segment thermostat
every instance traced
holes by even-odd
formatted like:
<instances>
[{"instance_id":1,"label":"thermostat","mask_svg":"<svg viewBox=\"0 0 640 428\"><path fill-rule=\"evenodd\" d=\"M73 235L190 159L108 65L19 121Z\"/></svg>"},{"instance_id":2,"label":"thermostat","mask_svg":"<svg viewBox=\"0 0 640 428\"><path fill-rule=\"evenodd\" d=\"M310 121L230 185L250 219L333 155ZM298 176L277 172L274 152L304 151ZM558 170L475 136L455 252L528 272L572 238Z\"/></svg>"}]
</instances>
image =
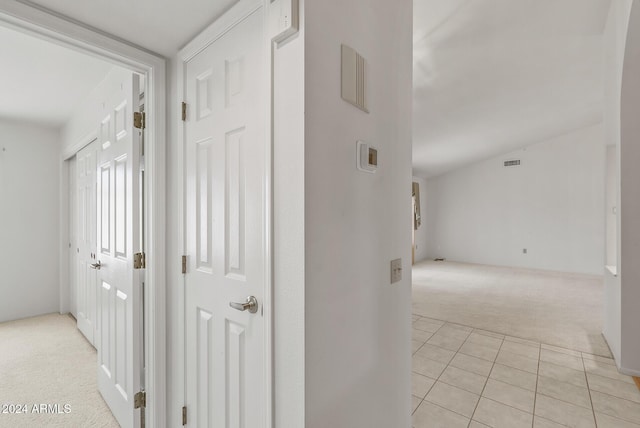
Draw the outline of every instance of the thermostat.
<instances>
[{"instance_id":1,"label":"thermostat","mask_svg":"<svg viewBox=\"0 0 640 428\"><path fill-rule=\"evenodd\" d=\"M378 153L377 149L371 146L367 143L363 141L357 141L357 168L364 172L371 173L375 173L378 167Z\"/></svg>"}]
</instances>

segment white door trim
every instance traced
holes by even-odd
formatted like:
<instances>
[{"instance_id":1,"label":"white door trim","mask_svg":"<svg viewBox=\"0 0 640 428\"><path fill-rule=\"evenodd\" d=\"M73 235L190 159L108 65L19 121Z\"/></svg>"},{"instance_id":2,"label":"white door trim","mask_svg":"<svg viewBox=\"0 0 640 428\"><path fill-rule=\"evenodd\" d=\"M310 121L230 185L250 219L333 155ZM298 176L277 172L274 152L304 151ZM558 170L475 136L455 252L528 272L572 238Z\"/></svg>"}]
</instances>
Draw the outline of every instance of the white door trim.
<instances>
[{"instance_id":1,"label":"white door trim","mask_svg":"<svg viewBox=\"0 0 640 428\"><path fill-rule=\"evenodd\" d=\"M164 58L140 48L123 42L101 32L29 3L10 0L0 0L0 26L13 29L102 59L145 75L148 89L146 104L147 117L145 167L147 177L145 194L146 212L146 256L147 260L146 283L145 310L146 383L147 399L146 416L147 426L162 428L166 426L166 363L165 240L166 174L165 170L166 120L166 63ZM61 270L65 268L63 261L61 256ZM65 236L61 245L67 245Z\"/></svg>"},{"instance_id":2,"label":"white door trim","mask_svg":"<svg viewBox=\"0 0 640 428\"><path fill-rule=\"evenodd\" d=\"M232 8L211 24L179 51L177 69L177 93L179 101L185 100L186 90L186 68L188 62L235 26L261 7L265 8L264 38L265 42L265 70L255 74L264 77L263 83L267 89L268 96L264 108L264 113L268 119L266 123L265 148L265 160L266 164L264 181L265 185L263 210L265 214L264 237L265 271L264 309L265 327L264 335L265 357L265 417L264 428L271 428L274 422L273 381L273 335L273 324L272 299L273 293L272 264L272 102L273 87L272 74L273 57L272 52L272 43L267 33L269 27L268 10L271 0L239 0ZM186 198L184 174L185 152L185 122L177 118L178 140L177 173L181 180L178 190L178 200L182 202L179 214L179 228L178 241L182 244L181 253L186 254L185 218ZM186 375L185 364L185 334L181 334L172 350L172 361L176 362L177 377L184 380ZM177 318L179 323L178 331L185 332L184 312L185 302L185 279L183 274L172 278L180 287ZM186 401L185 382L177 385L176 397L182 397L182 403L170 403L171 406L182 406Z\"/></svg>"}]
</instances>

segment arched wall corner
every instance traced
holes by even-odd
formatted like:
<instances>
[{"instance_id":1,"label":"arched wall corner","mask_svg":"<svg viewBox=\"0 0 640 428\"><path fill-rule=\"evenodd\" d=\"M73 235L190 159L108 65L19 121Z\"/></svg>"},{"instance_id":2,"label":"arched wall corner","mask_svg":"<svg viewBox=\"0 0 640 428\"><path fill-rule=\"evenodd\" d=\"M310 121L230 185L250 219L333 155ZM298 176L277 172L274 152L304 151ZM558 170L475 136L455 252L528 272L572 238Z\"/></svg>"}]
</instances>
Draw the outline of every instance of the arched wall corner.
<instances>
[{"instance_id":1,"label":"arched wall corner","mask_svg":"<svg viewBox=\"0 0 640 428\"><path fill-rule=\"evenodd\" d=\"M620 182L618 215L620 299L621 344L618 365L622 372L629 375L640 376L640 342L637 338L637 327L640 323L640 265L638 261L640 257L640 170L638 166L640 162L640 0L634 0L631 5L623 59L620 108L620 136L619 159Z\"/></svg>"}]
</instances>

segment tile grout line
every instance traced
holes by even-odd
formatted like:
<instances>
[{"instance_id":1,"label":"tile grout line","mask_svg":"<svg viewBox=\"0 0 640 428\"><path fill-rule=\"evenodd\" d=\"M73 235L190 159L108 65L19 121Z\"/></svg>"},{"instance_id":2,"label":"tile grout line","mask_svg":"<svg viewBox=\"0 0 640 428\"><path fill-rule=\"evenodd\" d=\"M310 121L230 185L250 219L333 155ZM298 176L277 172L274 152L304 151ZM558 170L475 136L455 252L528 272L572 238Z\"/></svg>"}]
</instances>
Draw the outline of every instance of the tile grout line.
<instances>
[{"instance_id":1,"label":"tile grout line","mask_svg":"<svg viewBox=\"0 0 640 428\"><path fill-rule=\"evenodd\" d=\"M534 400L532 412L533 412L532 423L532 428L535 426L536 410L537 399L538 391L538 385L540 374L539 376L540 371L541 353L542 347L541 344L538 350L538 362L536 376L536 384L534 394Z\"/></svg>"},{"instance_id":2,"label":"tile grout line","mask_svg":"<svg viewBox=\"0 0 640 428\"><path fill-rule=\"evenodd\" d=\"M503 338L495 358L492 363L491 369L488 374L485 382L481 392L480 391L478 402L477 402L471 415L470 422L469 421L468 427L470 426L472 421L474 421L473 417L474 417L481 399L483 398L483 394L485 389L486 389L486 385L488 382L495 366L497 358L501 350L504 343L505 339Z\"/></svg>"},{"instance_id":3,"label":"tile grout line","mask_svg":"<svg viewBox=\"0 0 640 428\"><path fill-rule=\"evenodd\" d=\"M437 382L442 373L441 373L432 385L428 390L422 399L416 408L412 413L411 416L417 411L424 401L425 401L426 397L433 388ZM416 351L416 353L426 344L426 340L421 347ZM437 332L442 326L441 326L435 331ZM427 377L429 376L421 375ZM435 332L431 335L435 334ZM415 353L411 356L415 355ZM446 366L445 369L446 371ZM416 321L418 321L417 319ZM428 338L427 340L429 340ZM432 402L431 404L433 404ZM412 324L413 326L413 323ZM448 368L448 365L447 366ZM444 370L443 371L444 373ZM413 374L413 371L412 372Z\"/></svg>"},{"instance_id":4,"label":"tile grout line","mask_svg":"<svg viewBox=\"0 0 640 428\"><path fill-rule=\"evenodd\" d=\"M595 408L593 402L591 391L591 389L589 385L589 380L587 374L586 367L584 361L584 357L581 358L584 371L585 379L585 380L587 384L587 390L589 394L589 398L592 410L593 418L595 426L597 428L598 423L596 417L595 412Z\"/></svg>"},{"instance_id":5,"label":"tile grout line","mask_svg":"<svg viewBox=\"0 0 640 428\"><path fill-rule=\"evenodd\" d=\"M443 381L440 381L440 378L442 375L450 365L450 363L460 351L455 351L454 355L444 369L440 374L436 380L423 399L421 403L425 401L427 396L436 384L438 382L442 382L442 383L461 390L467 392L472 393L454 385L451 385ZM436 406L448 411L467 418L467 416L445 407L439 404L428 401L428 403ZM473 412L470 418L469 426L473 416ZM446 349L445 347L441 349ZM451 366L455 368L457 367ZM475 407L474 412L475 414ZM466 343L466 338L465 341ZM436 360L431 360L434 361Z\"/></svg>"}]
</instances>

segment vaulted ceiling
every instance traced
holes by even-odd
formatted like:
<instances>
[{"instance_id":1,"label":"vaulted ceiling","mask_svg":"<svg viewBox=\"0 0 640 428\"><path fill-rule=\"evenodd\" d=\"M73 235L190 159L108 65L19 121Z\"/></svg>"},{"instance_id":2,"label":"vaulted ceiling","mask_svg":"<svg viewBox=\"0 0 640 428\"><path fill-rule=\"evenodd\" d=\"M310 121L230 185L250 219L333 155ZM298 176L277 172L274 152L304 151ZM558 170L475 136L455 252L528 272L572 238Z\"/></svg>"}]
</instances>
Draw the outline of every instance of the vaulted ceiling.
<instances>
[{"instance_id":1,"label":"vaulted ceiling","mask_svg":"<svg viewBox=\"0 0 640 428\"><path fill-rule=\"evenodd\" d=\"M611 0L414 0L414 102L413 151L414 173L426 177L438 175L470 163L502 154L545 139L598 121L602 118L603 96L603 33Z\"/></svg>"}]
</instances>

